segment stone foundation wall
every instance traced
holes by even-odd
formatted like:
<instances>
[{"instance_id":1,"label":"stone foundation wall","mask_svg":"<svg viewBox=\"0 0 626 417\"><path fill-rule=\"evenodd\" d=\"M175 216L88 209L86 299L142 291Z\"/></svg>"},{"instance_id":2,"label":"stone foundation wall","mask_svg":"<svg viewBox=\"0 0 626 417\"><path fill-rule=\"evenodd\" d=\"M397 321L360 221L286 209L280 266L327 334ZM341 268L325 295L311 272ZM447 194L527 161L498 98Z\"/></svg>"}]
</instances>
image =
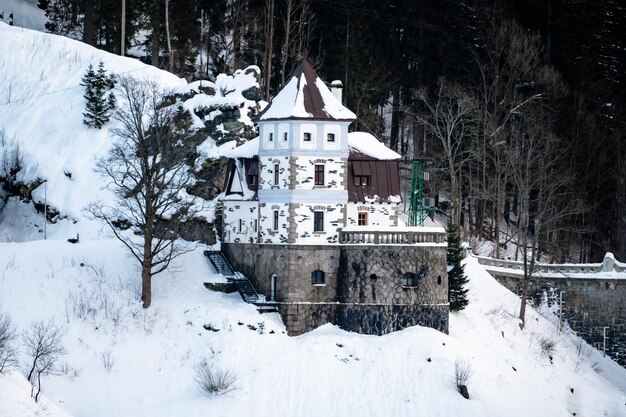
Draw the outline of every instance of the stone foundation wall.
<instances>
[{"instance_id":1,"label":"stone foundation wall","mask_svg":"<svg viewBox=\"0 0 626 417\"><path fill-rule=\"evenodd\" d=\"M532 279L529 283L529 297L536 306L542 301L544 292L549 295L554 295L554 299L558 300L562 291L563 307L563 317L577 334L581 335L587 342L596 347L601 349L603 340L603 327L608 325L607 334L607 353L622 365L626 367L626 282L618 279L605 278L581 279L565 278L561 279ZM521 295L522 291L522 282L520 278L503 276L494 276L501 284L516 294Z\"/></svg>"},{"instance_id":2,"label":"stone foundation wall","mask_svg":"<svg viewBox=\"0 0 626 417\"><path fill-rule=\"evenodd\" d=\"M444 304L448 302L448 285L446 263L446 247L429 247L413 245L400 246L390 245L342 245L341 248L340 301L346 303L361 303L401 305L412 304ZM414 282L404 286L403 277L406 273L415 275Z\"/></svg>"},{"instance_id":3,"label":"stone foundation wall","mask_svg":"<svg viewBox=\"0 0 626 417\"><path fill-rule=\"evenodd\" d=\"M300 334L330 322L350 331L368 334L384 334L418 324L448 333L448 285L446 267L446 250L445 246L391 245L274 245L252 244L222 244L222 249L234 268L250 278L259 293L265 294L267 300L275 301L290 335ZM317 270L325 271L325 285L312 285L311 272ZM271 278L276 274L276 292L275 299L271 293ZM414 282L408 283L402 278L407 272L414 275Z\"/></svg>"},{"instance_id":4,"label":"stone foundation wall","mask_svg":"<svg viewBox=\"0 0 626 417\"><path fill-rule=\"evenodd\" d=\"M314 302L333 302L338 301L337 293L338 271L340 253L339 246L309 245L222 244L222 250L235 269L247 276L253 283L258 292L264 294L267 300L282 302L295 302L299 301ZM311 271L320 270L325 272L325 285L312 285L311 278ZM272 299L271 288L271 276L276 274L276 297Z\"/></svg>"}]
</instances>

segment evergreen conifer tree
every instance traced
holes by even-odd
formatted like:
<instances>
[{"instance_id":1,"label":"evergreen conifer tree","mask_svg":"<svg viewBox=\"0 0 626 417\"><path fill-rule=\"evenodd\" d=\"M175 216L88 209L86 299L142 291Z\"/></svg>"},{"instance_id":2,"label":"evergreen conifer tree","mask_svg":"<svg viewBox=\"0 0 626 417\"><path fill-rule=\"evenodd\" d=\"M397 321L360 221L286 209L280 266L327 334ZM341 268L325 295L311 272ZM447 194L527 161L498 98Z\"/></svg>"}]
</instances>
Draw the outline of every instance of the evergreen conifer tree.
<instances>
[{"instance_id":1,"label":"evergreen conifer tree","mask_svg":"<svg viewBox=\"0 0 626 417\"><path fill-rule=\"evenodd\" d=\"M447 226L447 238L448 242L447 255L447 264L450 269L448 273L450 311L459 311L465 308L468 303L467 294L468 290L465 287L468 282L464 272L464 265L461 265L462 255L462 249L460 245L460 239L457 233L457 226L450 220Z\"/></svg>"},{"instance_id":2,"label":"evergreen conifer tree","mask_svg":"<svg viewBox=\"0 0 626 417\"><path fill-rule=\"evenodd\" d=\"M110 90L114 88L115 84L115 78L111 75L107 75L102 60L96 72L90 63L87 71L83 77L81 83L85 88L86 110L83 114L84 118L84 122L87 126L94 127L99 129L110 120L110 113L115 107L115 96Z\"/></svg>"}]
</instances>

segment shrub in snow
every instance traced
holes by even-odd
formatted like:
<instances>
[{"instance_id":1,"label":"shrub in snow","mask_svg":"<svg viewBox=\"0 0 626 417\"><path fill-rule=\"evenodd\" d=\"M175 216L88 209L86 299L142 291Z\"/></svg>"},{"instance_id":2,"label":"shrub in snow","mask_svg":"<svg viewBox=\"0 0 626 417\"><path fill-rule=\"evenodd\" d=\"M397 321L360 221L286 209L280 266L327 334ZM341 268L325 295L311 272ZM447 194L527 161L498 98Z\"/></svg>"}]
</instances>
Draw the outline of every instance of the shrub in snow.
<instances>
[{"instance_id":1,"label":"shrub in snow","mask_svg":"<svg viewBox=\"0 0 626 417\"><path fill-rule=\"evenodd\" d=\"M23 341L29 360L29 370L27 378L32 384L31 395L37 403L41 390L41 377L50 373L53 369L58 359L65 354L65 349L61 340L63 333L62 329L56 326L52 320L47 322L40 321L34 322L28 330L23 335Z\"/></svg>"},{"instance_id":2,"label":"shrub in snow","mask_svg":"<svg viewBox=\"0 0 626 417\"><path fill-rule=\"evenodd\" d=\"M110 115L116 104L115 97L111 90L115 87L115 78L111 75L107 75L102 61L100 61L97 71L94 71L93 65L89 65L88 70L82 78L81 84L85 87L86 110L83 114L84 118L84 122L87 126L94 127L99 129L110 120Z\"/></svg>"},{"instance_id":3,"label":"shrub in snow","mask_svg":"<svg viewBox=\"0 0 626 417\"><path fill-rule=\"evenodd\" d=\"M542 337L539 341L540 346L541 350L541 354L543 357L547 357L551 359L551 361L554 354L556 346L556 342L555 341L551 339L546 337Z\"/></svg>"},{"instance_id":4,"label":"shrub in snow","mask_svg":"<svg viewBox=\"0 0 626 417\"><path fill-rule=\"evenodd\" d=\"M0 375L1 375L10 368L17 364L17 352L13 345L16 335L15 328L13 327L9 316L4 314L0 313Z\"/></svg>"},{"instance_id":5,"label":"shrub in snow","mask_svg":"<svg viewBox=\"0 0 626 417\"><path fill-rule=\"evenodd\" d=\"M197 367L196 374L196 381L204 393L211 396L224 394L235 389L235 384L237 380L235 374L230 371L211 366L206 363L202 363Z\"/></svg>"},{"instance_id":6,"label":"shrub in snow","mask_svg":"<svg viewBox=\"0 0 626 417\"><path fill-rule=\"evenodd\" d=\"M471 366L469 362L458 358L455 362L455 383L457 388L464 398L469 398L468 390L467 385L473 373Z\"/></svg>"}]
</instances>

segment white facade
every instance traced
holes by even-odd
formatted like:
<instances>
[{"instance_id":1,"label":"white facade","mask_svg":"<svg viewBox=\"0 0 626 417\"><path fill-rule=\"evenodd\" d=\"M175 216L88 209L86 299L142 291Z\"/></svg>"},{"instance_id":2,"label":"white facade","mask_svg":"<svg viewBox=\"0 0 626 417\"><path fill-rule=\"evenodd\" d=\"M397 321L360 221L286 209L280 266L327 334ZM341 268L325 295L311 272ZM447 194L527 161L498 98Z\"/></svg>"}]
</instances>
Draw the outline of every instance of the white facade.
<instances>
[{"instance_id":1,"label":"white facade","mask_svg":"<svg viewBox=\"0 0 626 417\"><path fill-rule=\"evenodd\" d=\"M355 203L351 202L347 204L347 217L345 226L380 226L384 227L393 226L398 226L398 217L400 208L398 203ZM359 214L361 214L361 220L359 223Z\"/></svg>"},{"instance_id":2,"label":"white facade","mask_svg":"<svg viewBox=\"0 0 626 417\"><path fill-rule=\"evenodd\" d=\"M337 244L339 239L339 232L343 227L363 224L375 226L397 226L398 212L398 203L349 203L348 188L348 157L353 146L348 139L348 127L356 116L342 105L320 80L311 74L300 73L290 80L260 117L259 124L257 193L230 189L229 197L224 199L224 241L228 243L299 244ZM373 138L359 138L355 142L365 144L364 149L376 151L375 160L384 149L393 154L390 159L396 159L400 157ZM237 162L238 178L244 178L251 174L243 172L243 163ZM316 91L311 91L313 77ZM309 107L314 100L316 105Z\"/></svg>"}]
</instances>

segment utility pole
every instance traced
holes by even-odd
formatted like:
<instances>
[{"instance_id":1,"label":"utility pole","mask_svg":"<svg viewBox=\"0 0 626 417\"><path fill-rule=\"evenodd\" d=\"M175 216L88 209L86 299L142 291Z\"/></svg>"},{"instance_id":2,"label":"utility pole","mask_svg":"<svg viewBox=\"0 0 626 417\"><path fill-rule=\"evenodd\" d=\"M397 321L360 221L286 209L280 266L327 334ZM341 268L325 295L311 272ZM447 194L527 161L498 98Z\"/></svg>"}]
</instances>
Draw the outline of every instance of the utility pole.
<instances>
[{"instance_id":1,"label":"utility pole","mask_svg":"<svg viewBox=\"0 0 626 417\"><path fill-rule=\"evenodd\" d=\"M44 240L47 240L47 180L44 180Z\"/></svg>"},{"instance_id":2,"label":"utility pole","mask_svg":"<svg viewBox=\"0 0 626 417\"><path fill-rule=\"evenodd\" d=\"M560 291L559 296L559 322L558 333L560 334L562 326L563 326L563 293L564 295L565 291Z\"/></svg>"},{"instance_id":3,"label":"utility pole","mask_svg":"<svg viewBox=\"0 0 626 417\"><path fill-rule=\"evenodd\" d=\"M125 55L125 31L126 9L126 0L122 0L122 4L121 23L121 51L120 55L123 56Z\"/></svg>"},{"instance_id":4,"label":"utility pole","mask_svg":"<svg viewBox=\"0 0 626 417\"><path fill-rule=\"evenodd\" d=\"M608 326L604 326L603 329L603 356L606 357L606 344L607 338L606 331L608 328Z\"/></svg>"}]
</instances>

